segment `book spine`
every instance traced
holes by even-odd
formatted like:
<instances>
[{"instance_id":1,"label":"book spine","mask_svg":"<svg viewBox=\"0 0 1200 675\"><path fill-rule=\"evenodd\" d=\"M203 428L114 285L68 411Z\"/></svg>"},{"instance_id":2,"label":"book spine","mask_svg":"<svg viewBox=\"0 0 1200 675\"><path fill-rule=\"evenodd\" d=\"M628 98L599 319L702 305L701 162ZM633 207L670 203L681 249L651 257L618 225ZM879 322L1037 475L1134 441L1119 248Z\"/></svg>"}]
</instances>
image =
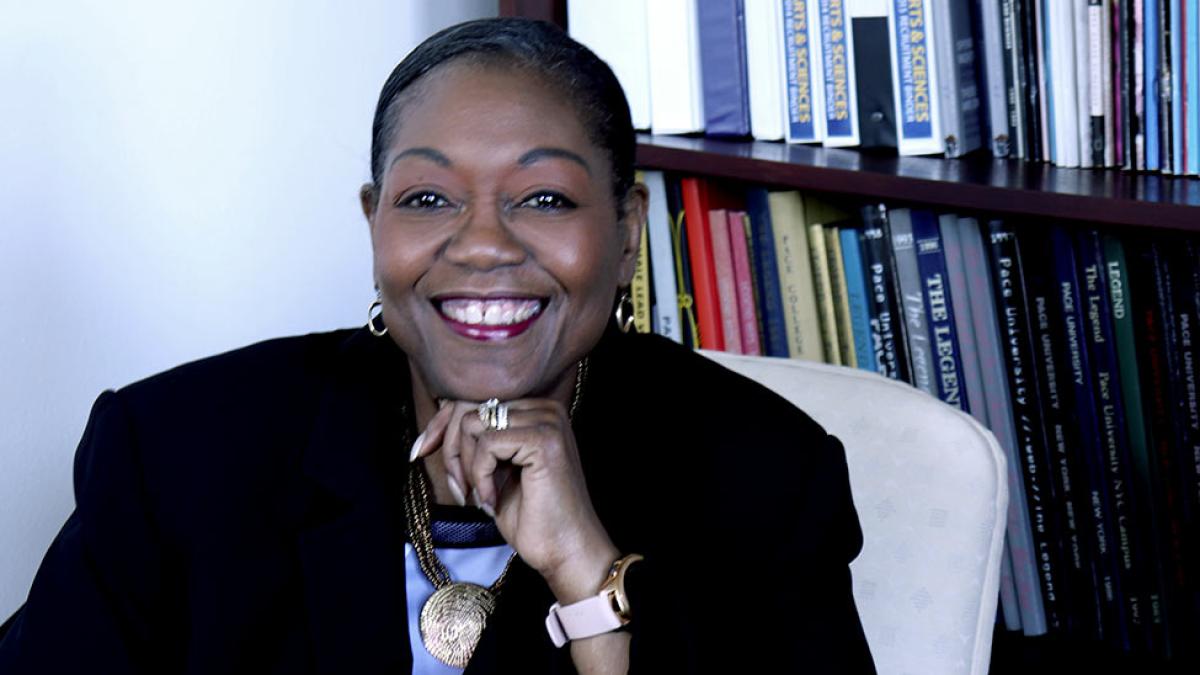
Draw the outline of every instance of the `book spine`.
<instances>
[{"instance_id":1,"label":"book spine","mask_svg":"<svg viewBox=\"0 0 1200 675\"><path fill-rule=\"evenodd\" d=\"M1089 31L1088 0L1073 0L1070 19L1073 25L1074 35L1073 64L1075 75L1076 99L1076 120L1078 136L1078 152L1081 167L1088 168L1093 167L1091 115L1090 107L1091 97L1090 69L1088 61L1089 44L1090 40Z\"/></svg>"},{"instance_id":2,"label":"book spine","mask_svg":"<svg viewBox=\"0 0 1200 675\"><path fill-rule=\"evenodd\" d=\"M942 121L938 94L937 63L933 42L935 27L931 21L930 0L888 0L889 43L891 47L892 81L895 98L895 114L898 152L902 155L941 154L945 149L941 131Z\"/></svg>"},{"instance_id":3,"label":"book spine","mask_svg":"<svg viewBox=\"0 0 1200 675\"><path fill-rule=\"evenodd\" d=\"M1186 630L1186 604L1182 602L1189 575L1184 556L1184 518L1177 479L1180 475L1173 449L1174 432L1167 351L1169 347L1164 331L1164 322L1171 302L1160 294L1161 287L1158 272L1160 261L1157 248L1146 240L1132 239L1126 242L1129 286L1128 291L1132 305L1134 342L1149 455L1146 470L1149 480L1147 505L1152 522L1154 557L1160 563L1156 567L1163 594L1162 610L1167 628L1159 652L1164 659L1175 657L1181 643L1189 641L1192 632Z\"/></svg>"},{"instance_id":4,"label":"book spine","mask_svg":"<svg viewBox=\"0 0 1200 675\"><path fill-rule=\"evenodd\" d=\"M825 362L825 356L821 342L805 222L805 207L803 198L795 191L770 193L768 198L778 259L779 277L784 306L784 314L790 358Z\"/></svg>"},{"instance_id":5,"label":"book spine","mask_svg":"<svg viewBox=\"0 0 1200 675\"><path fill-rule=\"evenodd\" d=\"M776 250L767 191L762 188L753 188L747 191L746 201L753 239L752 247L756 284L759 294L760 317L763 324L764 352L767 356L788 357L788 343Z\"/></svg>"},{"instance_id":6,"label":"book spine","mask_svg":"<svg viewBox=\"0 0 1200 675\"><path fill-rule=\"evenodd\" d=\"M1142 551L1142 559L1146 561L1140 583L1143 589L1150 646L1154 653L1165 656L1167 643L1166 614L1162 563L1164 559L1157 543L1162 539L1159 529L1159 519L1154 508L1151 447L1142 403L1141 380L1134 334L1135 312L1132 301L1131 277L1122 240L1110 235L1102 235L1103 260L1108 284L1108 297L1112 320L1115 350L1121 387L1118 393L1124 409L1133 480L1130 487L1138 520L1134 525L1138 533Z\"/></svg>"},{"instance_id":7,"label":"book spine","mask_svg":"<svg viewBox=\"0 0 1200 675\"><path fill-rule=\"evenodd\" d=\"M1106 114L1105 127L1106 166L1120 166L1122 157L1122 131L1119 105L1120 101L1119 79L1115 75L1114 62L1115 54L1119 54L1119 44L1115 37L1113 28L1115 0L1104 0L1101 4L1101 61L1100 65L1103 79L1103 103Z\"/></svg>"},{"instance_id":8,"label":"book spine","mask_svg":"<svg viewBox=\"0 0 1200 675\"><path fill-rule=\"evenodd\" d=\"M1010 155L1012 136L1008 122L1008 114L1003 43L1005 35L1000 6L1004 3L987 0L975 0L975 10L979 21L978 32L983 42L983 71L987 97L987 125L992 155L999 158L1005 158Z\"/></svg>"},{"instance_id":9,"label":"book spine","mask_svg":"<svg viewBox=\"0 0 1200 675\"><path fill-rule=\"evenodd\" d=\"M840 232L840 225L826 225L824 229L825 247L827 255L830 278L830 289L832 294L838 343L842 365L849 367L858 367L846 288L846 278L841 249Z\"/></svg>"},{"instance_id":10,"label":"book spine","mask_svg":"<svg viewBox=\"0 0 1200 675\"><path fill-rule=\"evenodd\" d=\"M638 333L647 334L651 332L651 292L649 263L648 236L645 226L641 230L638 252L635 263L635 269L630 288L630 292L634 310L633 315L635 329Z\"/></svg>"},{"instance_id":11,"label":"book spine","mask_svg":"<svg viewBox=\"0 0 1200 675\"><path fill-rule=\"evenodd\" d=\"M983 404L989 426L1006 454L1006 476L1010 495L1007 519L1007 552L1011 560L1020 616L1019 626L1026 635L1041 635L1047 631L1044 603L1038 580L1039 574L1026 493L1021 471L1022 466L1004 356L994 290L997 284L992 277L988 244L984 240L979 223L973 218L959 218L964 267L973 272L967 276L968 292L972 306L973 332L978 341L980 370L989 386L983 390ZM1009 627L1019 622L1009 621Z\"/></svg>"},{"instance_id":12,"label":"book spine","mask_svg":"<svg viewBox=\"0 0 1200 675\"><path fill-rule=\"evenodd\" d=\"M875 354L871 337L871 317L869 307L868 287L863 260L860 228L846 226L839 230L846 283L846 294L850 317L857 367L872 372L876 372Z\"/></svg>"},{"instance_id":13,"label":"book spine","mask_svg":"<svg viewBox=\"0 0 1200 675\"><path fill-rule=\"evenodd\" d=\"M1106 130L1107 126L1105 100L1105 90L1106 84L1104 54L1104 32L1102 0L1088 0L1088 36L1089 108L1091 140L1091 159L1093 167L1104 167L1109 165Z\"/></svg>"},{"instance_id":14,"label":"book spine","mask_svg":"<svg viewBox=\"0 0 1200 675\"><path fill-rule=\"evenodd\" d=\"M682 181L677 178L664 175L668 213L670 214L670 224L671 241L680 320L679 324L681 343L690 350L699 347L699 326L696 313L694 289L692 283L693 278L689 253L691 245L687 235L686 211L684 204Z\"/></svg>"},{"instance_id":15,"label":"book spine","mask_svg":"<svg viewBox=\"0 0 1200 675\"><path fill-rule=\"evenodd\" d=\"M892 253L898 285L907 341L913 385L930 395L938 396L933 377L932 355L929 326L925 316L924 296L913 238L912 213L909 209L896 209L889 212L888 221Z\"/></svg>"},{"instance_id":16,"label":"book spine","mask_svg":"<svg viewBox=\"0 0 1200 675\"><path fill-rule=\"evenodd\" d=\"M821 72L817 59L818 53L811 41L809 4L817 0L784 0L783 28L787 83L787 115L785 127L786 141L795 143L818 142L823 141L821 91L817 78Z\"/></svg>"},{"instance_id":17,"label":"book spine","mask_svg":"<svg viewBox=\"0 0 1200 675\"><path fill-rule=\"evenodd\" d=\"M911 213L913 239L921 285L926 321L930 335L931 361L937 395L941 400L966 412L970 409L963 383L963 368L955 318L955 305L949 286L946 261L937 224L932 213L924 210L916 210Z\"/></svg>"},{"instance_id":18,"label":"book spine","mask_svg":"<svg viewBox=\"0 0 1200 675\"><path fill-rule=\"evenodd\" d=\"M697 342L701 348L721 351L725 350L725 340L722 327L717 276L714 265L711 231L708 221L707 189L699 178L683 178L680 182L684 206L688 245L688 258L690 262L694 302L699 334Z\"/></svg>"},{"instance_id":19,"label":"book spine","mask_svg":"<svg viewBox=\"0 0 1200 675\"><path fill-rule=\"evenodd\" d=\"M663 0L658 2L645 3L649 61L649 81L652 100L650 110L652 131L657 134L687 133L705 130L704 95L701 73L700 43L695 3L688 0Z\"/></svg>"},{"instance_id":20,"label":"book spine","mask_svg":"<svg viewBox=\"0 0 1200 675\"><path fill-rule=\"evenodd\" d=\"M1171 18L1173 12L1172 5L1175 0L1158 0L1159 60L1158 85L1160 145L1161 160L1159 169L1165 173L1171 173L1173 165L1173 150L1174 128L1172 104L1172 47L1173 37Z\"/></svg>"},{"instance_id":21,"label":"book spine","mask_svg":"<svg viewBox=\"0 0 1200 675\"><path fill-rule=\"evenodd\" d=\"M749 106L744 41L744 10L741 0L732 0L728 2L696 2L696 13L699 36L702 87L704 99L705 129L707 134L727 136L743 136L749 133Z\"/></svg>"},{"instance_id":22,"label":"book spine","mask_svg":"<svg viewBox=\"0 0 1200 675\"><path fill-rule=\"evenodd\" d=\"M783 74L784 60L783 53L782 4L776 0L768 1L752 0L745 4L745 24L747 79L750 103L750 132L755 139L777 141L783 139L785 83Z\"/></svg>"},{"instance_id":23,"label":"book spine","mask_svg":"<svg viewBox=\"0 0 1200 675\"><path fill-rule=\"evenodd\" d=\"M1034 13L1037 49L1037 65L1041 96L1039 112L1042 118L1043 144L1049 162L1061 166L1066 166L1060 146L1063 140L1059 136L1060 126L1057 118L1059 105L1055 103L1055 78L1057 74L1053 54L1053 44L1059 38L1054 35L1053 10L1050 6L1048 0L1034 0Z\"/></svg>"},{"instance_id":24,"label":"book spine","mask_svg":"<svg viewBox=\"0 0 1200 675\"><path fill-rule=\"evenodd\" d=\"M937 56L939 90L943 143L947 157L958 157L981 147L983 140L981 114L983 110L982 91L977 73L979 56L972 30L972 18L967 2L948 3L935 1L932 6L935 39L933 43Z\"/></svg>"},{"instance_id":25,"label":"book spine","mask_svg":"<svg viewBox=\"0 0 1200 675\"><path fill-rule=\"evenodd\" d=\"M668 207L665 177L661 171L645 171L643 175L643 181L649 192L649 202L646 228L648 233L654 294L655 298L653 323L655 332L678 343L683 343L680 327L679 296L676 280L671 216Z\"/></svg>"},{"instance_id":26,"label":"book spine","mask_svg":"<svg viewBox=\"0 0 1200 675\"><path fill-rule=\"evenodd\" d=\"M1007 120L1012 154L1022 159L1031 159L1028 153L1027 127L1025 119L1024 93L1021 40L1022 34L1019 19L1019 0L1001 0L1004 74L1006 89Z\"/></svg>"},{"instance_id":27,"label":"book spine","mask_svg":"<svg viewBox=\"0 0 1200 675\"><path fill-rule=\"evenodd\" d=\"M1200 564L1200 347L1197 343L1200 338L1200 266L1197 262L1200 249L1193 239L1173 242L1168 258L1173 316L1171 321L1173 366L1172 385L1178 430L1177 439L1178 466L1182 475L1183 499L1189 521L1186 526L1191 547L1189 551L1192 564ZM1193 579L1191 587L1196 593L1200 579ZM1200 613L1200 604L1194 604L1196 611Z\"/></svg>"},{"instance_id":28,"label":"book spine","mask_svg":"<svg viewBox=\"0 0 1200 675\"><path fill-rule=\"evenodd\" d=\"M1159 0L1144 0L1143 14L1142 67L1144 86L1142 94L1145 128L1145 169L1152 171L1160 170L1162 161L1161 156L1162 134L1160 128L1161 111L1160 106L1162 85L1160 63L1161 45Z\"/></svg>"},{"instance_id":29,"label":"book spine","mask_svg":"<svg viewBox=\"0 0 1200 675\"><path fill-rule=\"evenodd\" d=\"M967 411L980 423L987 427L986 407L983 402L983 375L980 367L979 354L973 321L973 309L968 286L968 271L965 265L962 239L957 215L944 213L937 219L945 261L947 277L961 362L963 395Z\"/></svg>"},{"instance_id":30,"label":"book spine","mask_svg":"<svg viewBox=\"0 0 1200 675\"><path fill-rule=\"evenodd\" d=\"M708 212L708 221L713 260L713 271L716 281L719 305L718 310L725 351L737 354L744 353L739 322L740 313L729 237L727 211L723 209L713 209Z\"/></svg>"},{"instance_id":31,"label":"book spine","mask_svg":"<svg viewBox=\"0 0 1200 675\"><path fill-rule=\"evenodd\" d=\"M823 71L825 132L824 145L831 147L855 146L859 144L856 86L853 55L853 33L850 29L845 0L819 0L813 5L817 8Z\"/></svg>"},{"instance_id":32,"label":"book spine","mask_svg":"<svg viewBox=\"0 0 1200 675\"><path fill-rule=\"evenodd\" d=\"M813 271L814 288L816 295L822 341L827 363L834 365L841 365L841 352L836 329L836 319L830 274L823 227L821 223L810 223L808 227L809 252Z\"/></svg>"},{"instance_id":33,"label":"book spine","mask_svg":"<svg viewBox=\"0 0 1200 675\"><path fill-rule=\"evenodd\" d=\"M894 276L894 267L889 239L886 208L882 205L872 205L863 208L862 249L868 287L872 342L875 361L875 372L890 378L906 382L910 381L909 361L905 344L904 324L898 301L898 286Z\"/></svg>"},{"instance_id":34,"label":"book spine","mask_svg":"<svg viewBox=\"0 0 1200 675\"><path fill-rule=\"evenodd\" d=\"M756 300L748 241L749 235L747 217L744 211L733 210L727 212L727 227L732 263L738 313L737 317L741 340L742 353L757 356L762 356Z\"/></svg>"},{"instance_id":35,"label":"book spine","mask_svg":"<svg viewBox=\"0 0 1200 675\"><path fill-rule=\"evenodd\" d=\"M1186 119L1184 115L1184 77L1186 72L1185 45L1183 26L1184 0L1176 0L1170 19L1171 42L1171 89L1172 123L1174 130L1172 142L1172 157L1171 172L1178 175L1184 174L1184 140L1186 128Z\"/></svg>"},{"instance_id":36,"label":"book spine","mask_svg":"<svg viewBox=\"0 0 1200 675\"><path fill-rule=\"evenodd\" d=\"M1185 164L1185 173L1193 176L1200 175L1200 0L1187 0L1184 13L1185 27L1185 47L1186 71L1184 81L1186 85L1185 99L1182 114L1186 124L1185 138L1186 144L1184 152Z\"/></svg>"},{"instance_id":37,"label":"book spine","mask_svg":"<svg viewBox=\"0 0 1200 675\"><path fill-rule=\"evenodd\" d=\"M896 148L897 142L896 101L886 6L873 2L854 2L846 7L851 20L852 64L869 64L869 66L854 68L855 94L857 100L858 134L860 145L869 148Z\"/></svg>"},{"instance_id":38,"label":"book spine","mask_svg":"<svg viewBox=\"0 0 1200 675\"><path fill-rule=\"evenodd\" d=\"M1052 513L1053 494L1046 457L1046 442L1038 390L1029 322L1030 317L1022 268L1021 253L1016 230L1004 221L992 220L988 225L995 300L1002 341L1005 345L1004 357L1023 476L1047 625L1051 631L1063 628L1063 608L1059 592L1060 562L1057 555L1058 538Z\"/></svg>"},{"instance_id":39,"label":"book spine","mask_svg":"<svg viewBox=\"0 0 1200 675\"><path fill-rule=\"evenodd\" d=\"M1132 0L1128 12L1130 23L1130 46L1128 51L1131 97L1130 105L1131 111L1131 131L1133 146L1133 167L1137 170L1146 170L1146 126L1144 53L1145 47L1145 33L1144 0Z\"/></svg>"},{"instance_id":40,"label":"book spine","mask_svg":"<svg viewBox=\"0 0 1200 675\"><path fill-rule=\"evenodd\" d=\"M1132 491L1134 479L1123 405L1120 398L1121 384L1116 357L1106 274L1103 264L1099 235L1093 231L1080 233L1076 242L1081 287L1087 323L1086 335L1100 430L1100 440L1115 520L1114 542L1117 556L1130 647L1142 652L1148 647L1148 618L1143 583L1146 561L1140 542L1141 533L1137 530L1137 508Z\"/></svg>"},{"instance_id":41,"label":"book spine","mask_svg":"<svg viewBox=\"0 0 1200 675\"><path fill-rule=\"evenodd\" d=\"M1088 508L1084 488L1084 471L1074 427L1066 365L1067 359L1066 339L1049 248L1045 240L1037 240L1024 247L1022 263L1030 312L1036 374L1046 433L1050 482L1053 492L1053 514L1059 535L1061 570L1059 590L1067 631L1089 639L1100 639L1100 610L1092 564L1088 553L1086 516Z\"/></svg>"}]
</instances>

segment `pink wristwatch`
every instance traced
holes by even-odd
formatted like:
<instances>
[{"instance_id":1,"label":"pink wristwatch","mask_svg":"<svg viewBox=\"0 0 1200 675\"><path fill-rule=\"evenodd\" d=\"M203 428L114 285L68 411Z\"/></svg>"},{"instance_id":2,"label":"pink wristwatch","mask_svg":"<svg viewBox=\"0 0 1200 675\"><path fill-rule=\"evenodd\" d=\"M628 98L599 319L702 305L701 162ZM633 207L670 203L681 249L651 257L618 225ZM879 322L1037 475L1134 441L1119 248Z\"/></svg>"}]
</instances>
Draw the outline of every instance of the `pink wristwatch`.
<instances>
[{"instance_id":1,"label":"pink wristwatch","mask_svg":"<svg viewBox=\"0 0 1200 675\"><path fill-rule=\"evenodd\" d=\"M614 562L597 595L565 606L556 603L551 607L546 620L546 627L555 646L560 647L570 640L586 638L615 630L629 623L631 613L624 586L624 580L627 568L633 563L642 560L643 556L636 554L630 554Z\"/></svg>"}]
</instances>

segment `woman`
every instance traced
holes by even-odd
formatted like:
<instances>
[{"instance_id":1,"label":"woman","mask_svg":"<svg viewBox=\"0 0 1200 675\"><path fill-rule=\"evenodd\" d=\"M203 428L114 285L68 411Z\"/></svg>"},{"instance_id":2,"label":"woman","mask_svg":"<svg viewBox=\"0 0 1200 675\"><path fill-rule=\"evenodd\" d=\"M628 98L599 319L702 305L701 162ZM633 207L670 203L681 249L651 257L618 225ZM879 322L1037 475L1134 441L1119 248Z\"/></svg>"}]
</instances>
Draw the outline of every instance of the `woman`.
<instances>
[{"instance_id":1,"label":"woman","mask_svg":"<svg viewBox=\"0 0 1200 675\"><path fill-rule=\"evenodd\" d=\"M647 191L633 182L634 138L624 97L608 66L551 26L518 20L487 20L458 25L429 38L400 64L384 86L375 116L371 182L360 193L372 240L377 295L367 328L272 341L186 365L98 398L76 459L77 507L48 553L25 605L0 638L0 672L461 672L713 672L730 667L787 672L873 672L851 594L848 564L862 545L840 445L808 417L757 385L661 338L623 333L626 298L613 302L632 277Z\"/></svg>"}]
</instances>

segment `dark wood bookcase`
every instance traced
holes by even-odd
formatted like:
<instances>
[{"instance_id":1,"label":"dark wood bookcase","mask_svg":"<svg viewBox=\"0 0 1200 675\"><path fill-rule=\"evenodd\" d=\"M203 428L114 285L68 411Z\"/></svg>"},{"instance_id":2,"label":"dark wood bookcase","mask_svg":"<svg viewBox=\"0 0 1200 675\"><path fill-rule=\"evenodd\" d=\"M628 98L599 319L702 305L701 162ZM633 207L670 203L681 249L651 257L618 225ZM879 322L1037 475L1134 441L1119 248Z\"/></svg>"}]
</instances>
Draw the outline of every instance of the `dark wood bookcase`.
<instances>
[{"instance_id":1,"label":"dark wood bookcase","mask_svg":"<svg viewBox=\"0 0 1200 675\"><path fill-rule=\"evenodd\" d=\"M637 160L640 167L864 200L880 200L892 205L907 203L931 205L956 212L1001 215L1010 218L1070 225L1200 232L1200 179L1105 169L1064 169L1045 164L996 159L982 151L957 160L932 157L899 157L894 153L839 149L746 140L639 134ZM1135 673L1186 672L1197 664L1162 664L1134 655L1121 654L1099 645L1057 636L1029 638L997 629L993 643L992 673L1091 672ZM567 29L566 0L499 0L500 15L546 20Z\"/></svg>"}]
</instances>

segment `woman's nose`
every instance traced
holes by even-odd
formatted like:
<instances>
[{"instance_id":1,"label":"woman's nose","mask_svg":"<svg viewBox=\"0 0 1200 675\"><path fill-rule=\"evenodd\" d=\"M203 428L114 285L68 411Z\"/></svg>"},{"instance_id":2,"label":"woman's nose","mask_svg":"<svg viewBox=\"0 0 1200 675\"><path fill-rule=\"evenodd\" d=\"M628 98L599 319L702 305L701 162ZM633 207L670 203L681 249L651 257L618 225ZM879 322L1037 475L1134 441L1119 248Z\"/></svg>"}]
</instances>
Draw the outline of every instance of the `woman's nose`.
<instances>
[{"instance_id":1,"label":"woman's nose","mask_svg":"<svg viewBox=\"0 0 1200 675\"><path fill-rule=\"evenodd\" d=\"M526 250L506 224L499 205L480 205L469 210L442 253L449 262L479 270L488 270L493 268L520 264L527 256Z\"/></svg>"}]
</instances>

